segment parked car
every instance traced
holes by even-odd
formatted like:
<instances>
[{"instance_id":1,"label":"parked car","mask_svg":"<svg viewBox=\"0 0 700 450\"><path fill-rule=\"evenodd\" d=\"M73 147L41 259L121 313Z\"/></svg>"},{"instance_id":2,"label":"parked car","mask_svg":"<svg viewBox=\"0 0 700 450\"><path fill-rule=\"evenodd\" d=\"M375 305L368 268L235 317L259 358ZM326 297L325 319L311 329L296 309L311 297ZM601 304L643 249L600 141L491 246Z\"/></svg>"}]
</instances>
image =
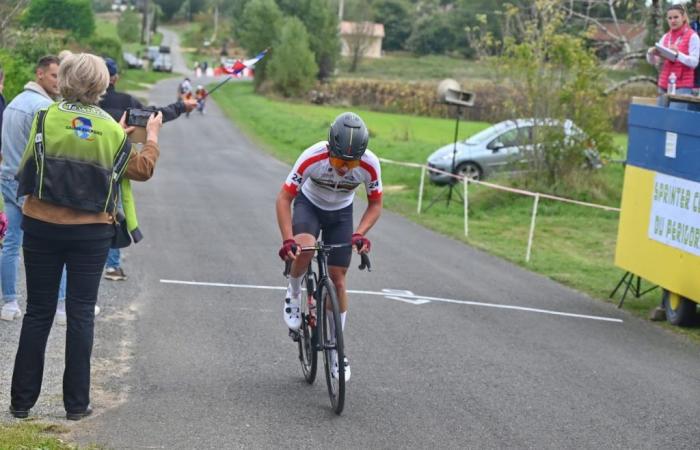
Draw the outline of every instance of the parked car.
<instances>
[{"instance_id":1,"label":"parked car","mask_svg":"<svg viewBox=\"0 0 700 450\"><path fill-rule=\"evenodd\" d=\"M169 46L161 45L159 48L159 53L164 54L169 54L171 53L170 48Z\"/></svg>"},{"instance_id":2,"label":"parked car","mask_svg":"<svg viewBox=\"0 0 700 450\"><path fill-rule=\"evenodd\" d=\"M143 69L143 61L135 55L131 53L127 52L123 52L123 58L126 64L127 68L130 68Z\"/></svg>"},{"instance_id":3,"label":"parked car","mask_svg":"<svg viewBox=\"0 0 700 450\"><path fill-rule=\"evenodd\" d=\"M585 138L585 134L570 119L563 122L552 119L544 119L538 124L535 119L514 119L498 123L474 135L463 141L448 144L438 149L429 156L427 160L429 167L448 172L452 170L453 151L456 147L454 166L457 174L477 180L485 178L491 175L495 172L511 170L528 166L534 153L532 136L534 125L549 127L562 127L566 138ZM598 152L592 144L583 152L582 161L592 168L598 168L602 166ZM456 180L449 175L429 170L430 181L436 184L447 184Z\"/></svg>"},{"instance_id":4,"label":"parked car","mask_svg":"<svg viewBox=\"0 0 700 450\"><path fill-rule=\"evenodd\" d=\"M160 53L156 58L153 63L152 68L154 71L163 72L172 72L173 69L170 54Z\"/></svg>"},{"instance_id":5,"label":"parked car","mask_svg":"<svg viewBox=\"0 0 700 450\"><path fill-rule=\"evenodd\" d=\"M160 54L159 47L157 46L151 46L146 48L146 54L145 58L150 61L155 61L155 60L158 56Z\"/></svg>"}]
</instances>

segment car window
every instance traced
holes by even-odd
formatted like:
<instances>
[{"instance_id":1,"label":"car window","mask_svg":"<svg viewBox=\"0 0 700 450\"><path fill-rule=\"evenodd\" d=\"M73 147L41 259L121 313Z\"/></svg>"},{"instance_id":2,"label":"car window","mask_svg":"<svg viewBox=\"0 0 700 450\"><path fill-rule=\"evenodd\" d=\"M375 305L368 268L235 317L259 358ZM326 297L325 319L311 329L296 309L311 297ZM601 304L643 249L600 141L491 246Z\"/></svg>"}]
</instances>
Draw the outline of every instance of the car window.
<instances>
[{"instance_id":1,"label":"car window","mask_svg":"<svg viewBox=\"0 0 700 450\"><path fill-rule=\"evenodd\" d=\"M532 135L532 127L528 126L524 126L522 127L518 127L507 131L500 135L489 143L489 148L492 148L496 142L500 142L505 147L511 147L525 145L529 144L531 141Z\"/></svg>"}]
</instances>

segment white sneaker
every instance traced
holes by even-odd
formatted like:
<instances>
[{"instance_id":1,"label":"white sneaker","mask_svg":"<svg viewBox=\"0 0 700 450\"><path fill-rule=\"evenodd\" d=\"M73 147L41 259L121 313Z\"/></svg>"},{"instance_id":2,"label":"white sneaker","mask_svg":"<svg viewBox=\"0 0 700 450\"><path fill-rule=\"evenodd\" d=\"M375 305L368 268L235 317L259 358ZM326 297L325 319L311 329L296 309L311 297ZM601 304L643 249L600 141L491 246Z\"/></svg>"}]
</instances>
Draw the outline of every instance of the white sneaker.
<instances>
[{"instance_id":1,"label":"white sneaker","mask_svg":"<svg viewBox=\"0 0 700 450\"><path fill-rule=\"evenodd\" d=\"M55 316L55 323L58 325L66 325L67 323L67 319L65 307L65 301L60 301L62 302L58 302L56 311Z\"/></svg>"},{"instance_id":2,"label":"white sneaker","mask_svg":"<svg viewBox=\"0 0 700 450\"><path fill-rule=\"evenodd\" d=\"M11 301L5 303L2 308L0 312L0 319L8 321L13 321L14 319L18 319L22 317L22 312L19 306L17 301Z\"/></svg>"},{"instance_id":3,"label":"white sneaker","mask_svg":"<svg viewBox=\"0 0 700 450\"><path fill-rule=\"evenodd\" d=\"M288 288L283 307L283 318L288 328L295 331L299 329L301 325L301 308L300 310L301 295L293 297Z\"/></svg>"},{"instance_id":4,"label":"white sneaker","mask_svg":"<svg viewBox=\"0 0 700 450\"><path fill-rule=\"evenodd\" d=\"M331 370L331 376L336 379L338 379L339 368L338 366L337 355L336 351L332 351L331 356L332 365ZM344 356L344 374L345 382L349 382L351 375L351 370L348 358Z\"/></svg>"},{"instance_id":5,"label":"white sneaker","mask_svg":"<svg viewBox=\"0 0 700 450\"><path fill-rule=\"evenodd\" d=\"M60 302L57 307L55 318L55 322L59 325L67 325L67 318L65 308L65 302ZM97 316L101 311L99 306L95 305L95 316Z\"/></svg>"}]
</instances>

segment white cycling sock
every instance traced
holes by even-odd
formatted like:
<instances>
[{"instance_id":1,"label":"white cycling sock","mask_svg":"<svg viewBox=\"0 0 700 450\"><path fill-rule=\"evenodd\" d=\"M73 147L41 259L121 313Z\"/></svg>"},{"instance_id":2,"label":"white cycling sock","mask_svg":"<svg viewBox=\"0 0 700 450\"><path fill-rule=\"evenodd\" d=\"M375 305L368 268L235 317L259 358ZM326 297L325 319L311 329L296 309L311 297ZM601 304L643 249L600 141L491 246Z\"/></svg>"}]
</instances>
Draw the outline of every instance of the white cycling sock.
<instances>
[{"instance_id":1,"label":"white cycling sock","mask_svg":"<svg viewBox=\"0 0 700 450\"><path fill-rule=\"evenodd\" d=\"M345 328L345 325L346 321L347 311L340 313L341 323L341 328L344 332Z\"/></svg>"},{"instance_id":2,"label":"white cycling sock","mask_svg":"<svg viewBox=\"0 0 700 450\"><path fill-rule=\"evenodd\" d=\"M291 295L296 298L300 296L301 294L301 285L303 277L303 275L299 277L289 277L289 286L288 290Z\"/></svg>"}]
</instances>

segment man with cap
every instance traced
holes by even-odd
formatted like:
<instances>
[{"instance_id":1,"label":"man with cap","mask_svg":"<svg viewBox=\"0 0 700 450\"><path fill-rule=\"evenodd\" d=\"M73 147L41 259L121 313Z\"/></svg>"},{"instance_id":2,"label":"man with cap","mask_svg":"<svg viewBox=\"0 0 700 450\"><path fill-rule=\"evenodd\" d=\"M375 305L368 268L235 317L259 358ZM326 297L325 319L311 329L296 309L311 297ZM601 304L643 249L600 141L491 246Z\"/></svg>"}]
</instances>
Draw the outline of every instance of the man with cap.
<instances>
[{"instance_id":1,"label":"man with cap","mask_svg":"<svg viewBox=\"0 0 700 450\"><path fill-rule=\"evenodd\" d=\"M108 57L104 58L109 72L110 80L106 93L100 102L99 107L109 114L118 122L126 110L132 108L143 109L144 107L140 101L128 93L116 92L115 85L119 79L118 70L118 65L114 59ZM181 99L176 102L164 107L150 107L144 109L152 110L155 113L162 112L164 122L170 121L175 119L185 112L189 113L197 107L197 101L193 99ZM120 253L119 249L110 249L107 260L105 274L105 278L112 281L118 281L125 280L126 276L120 265Z\"/></svg>"}]
</instances>

